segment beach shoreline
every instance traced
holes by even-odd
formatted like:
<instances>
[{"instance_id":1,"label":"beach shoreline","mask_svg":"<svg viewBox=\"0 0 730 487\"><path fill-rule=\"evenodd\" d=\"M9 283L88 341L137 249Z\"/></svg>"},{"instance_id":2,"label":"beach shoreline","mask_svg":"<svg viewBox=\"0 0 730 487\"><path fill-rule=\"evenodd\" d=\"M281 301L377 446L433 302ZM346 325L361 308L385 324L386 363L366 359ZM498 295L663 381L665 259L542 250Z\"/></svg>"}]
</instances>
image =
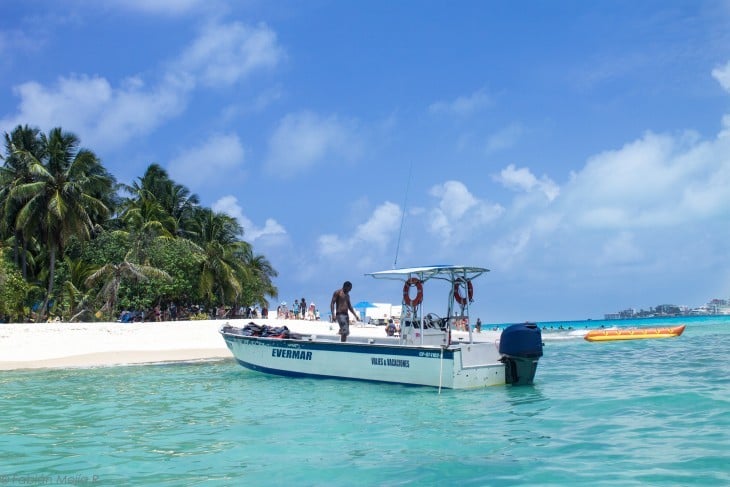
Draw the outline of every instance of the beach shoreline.
<instances>
[{"instance_id":1,"label":"beach shoreline","mask_svg":"<svg viewBox=\"0 0 730 487\"><path fill-rule=\"evenodd\" d=\"M63 369L104 367L134 365L156 365L172 363L195 362L202 362L232 359L231 354L226 350L222 351L215 349L195 349L189 350L130 351L120 352L103 352L29 361L0 361L0 371L47 369Z\"/></svg>"},{"instance_id":2,"label":"beach shoreline","mask_svg":"<svg viewBox=\"0 0 730 487\"><path fill-rule=\"evenodd\" d=\"M206 321L153 322L137 323L100 322L94 323L17 323L0 325L0 370L82 367L86 367L215 359L232 357L216 330L226 322Z\"/></svg>"},{"instance_id":3,"label":"beach shoreline","mask_svg":"<svg viewBox=\"0 0 730 487\"><path fill-rule=\"evenodd\" d=\"M214 360L233 358L218 330L225 324L242 327L251 321L275 327L286 326L293 332L303 334L336 335L336 325L326 321L316 321L269 319L265 320L231 319L227 320L176 321L133 323L106 322L86 323L67 323L61 322L0 324L0 370L11 370L90 367ZM385 335L385 327L360 324L351 326L351 335L369 337ZM498 334L483 332L478 337L479 341L486 341L498 338ZM468 334L464 332L454 332L454 339L466 339Z\"/></svg>"}]
</instances>

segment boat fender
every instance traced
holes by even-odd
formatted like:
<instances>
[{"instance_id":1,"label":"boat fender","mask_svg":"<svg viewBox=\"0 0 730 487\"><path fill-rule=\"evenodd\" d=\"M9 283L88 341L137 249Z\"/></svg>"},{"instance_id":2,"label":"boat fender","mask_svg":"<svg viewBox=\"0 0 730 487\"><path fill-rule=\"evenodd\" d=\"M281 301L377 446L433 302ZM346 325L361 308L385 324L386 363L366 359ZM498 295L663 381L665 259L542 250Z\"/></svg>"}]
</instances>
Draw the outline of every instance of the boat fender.
<instances>
[{"instance_id":1,"label":"boat fender","mask_svg":"<svg viewBox=\"0 0 730 487\"><path fill-rule=\"evenodd\" d=\"M461 306L465 306L468 298L468 302L472 302L474 293L472 281L460 277L454 281L454 298ZM464 296L461 295L461 286L465 283L466 290L466 295Z\"/></svg>"},{"instance_id":2,"label":"boat fender","mask_svg":"<svg viewBox=\"0 0 730 487\"><path fill-rule=\"evenodd\" d=\"M403 288L403 301L406 306L410 306L414 307L419 305L423 299L423 284L417 277L412 277L406 281ZM417 295L413 298L410 297L410 287L415 286L417 290Z\"/></svg>"}]
</instances>

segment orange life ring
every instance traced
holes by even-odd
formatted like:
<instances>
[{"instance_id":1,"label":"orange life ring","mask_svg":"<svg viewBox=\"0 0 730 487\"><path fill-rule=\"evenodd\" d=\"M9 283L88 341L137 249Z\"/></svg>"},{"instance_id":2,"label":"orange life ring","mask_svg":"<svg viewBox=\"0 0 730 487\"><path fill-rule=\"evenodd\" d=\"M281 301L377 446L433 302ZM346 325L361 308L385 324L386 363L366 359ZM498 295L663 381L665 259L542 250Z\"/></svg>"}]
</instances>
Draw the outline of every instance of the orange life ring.
<instances>
[{"instance_id":1,"label":"orange life ring","mask_svg":"<svg viewBox=\"0 0 730 487\"><path fill-rule=\"evenodd\" d=\"M416 277L412 277L405 282L403 289L403 301L406 306L411 306L415 307L421 303L423 298L423 285L421 281ZM410 290L411 286L416 286L417 292L415 298L410 298Z\"/></svg>"},{"instance_id":2,"label":"orange life ring","mask_svg":"<svg viewBox=\"0 0 730 487\"><path fill-rule=\"evenodd\" d=\"M473 285L471 281L460 277L454 283L454 298L461 306L465 306L467 302L467 297L469 302L473 302ZM465 282L466 284L467 296L463 296L462 296L460 291L461 285Z\"/></svg>"}]
</instances>

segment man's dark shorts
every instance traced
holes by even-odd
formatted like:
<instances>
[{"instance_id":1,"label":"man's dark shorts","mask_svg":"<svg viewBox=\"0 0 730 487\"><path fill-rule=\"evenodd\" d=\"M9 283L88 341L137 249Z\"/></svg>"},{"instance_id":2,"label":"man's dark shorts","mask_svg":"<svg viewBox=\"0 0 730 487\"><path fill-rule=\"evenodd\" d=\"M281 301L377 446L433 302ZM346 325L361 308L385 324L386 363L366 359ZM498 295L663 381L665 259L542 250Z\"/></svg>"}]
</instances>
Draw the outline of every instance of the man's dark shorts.
<instances>
[{"instance_id":1,"label":"man's dark shorts","mask_svg":"<svg viewBox=\"0 0 730 487\"><path fill-rule=\"evenodd\" d=\"M348 315L344 314L339 314L335 316L339 325L339 330L338 334L345 336L349 336L349 319Z\"/></svg>"}]
</instances>

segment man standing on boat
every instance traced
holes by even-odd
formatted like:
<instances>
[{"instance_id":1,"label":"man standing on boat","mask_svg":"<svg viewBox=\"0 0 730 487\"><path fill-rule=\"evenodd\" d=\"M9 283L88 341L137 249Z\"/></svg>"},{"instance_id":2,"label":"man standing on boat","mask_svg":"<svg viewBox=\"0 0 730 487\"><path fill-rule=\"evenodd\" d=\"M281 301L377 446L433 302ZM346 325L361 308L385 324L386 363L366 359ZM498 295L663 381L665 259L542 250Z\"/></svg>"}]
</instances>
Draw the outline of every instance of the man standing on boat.
<instances>
[{"instance_id":1,"label":"man standing on boat","mask_svg":"<svg viewBox=\"0 0 730 487\"><path fill-rule=\"evenodd\" d=\"M348 312L352 312L355 316L357 321L359 321L359 316L353 308L351 304L349 293L352 288L352 283L349 281L345 281L341 289L336 290L333 294L330 307L332 316L334 316L339 326L339 333L341 336L341 342L345 342L349 333L349 317Z\"/></svg>"}]
</instances>

